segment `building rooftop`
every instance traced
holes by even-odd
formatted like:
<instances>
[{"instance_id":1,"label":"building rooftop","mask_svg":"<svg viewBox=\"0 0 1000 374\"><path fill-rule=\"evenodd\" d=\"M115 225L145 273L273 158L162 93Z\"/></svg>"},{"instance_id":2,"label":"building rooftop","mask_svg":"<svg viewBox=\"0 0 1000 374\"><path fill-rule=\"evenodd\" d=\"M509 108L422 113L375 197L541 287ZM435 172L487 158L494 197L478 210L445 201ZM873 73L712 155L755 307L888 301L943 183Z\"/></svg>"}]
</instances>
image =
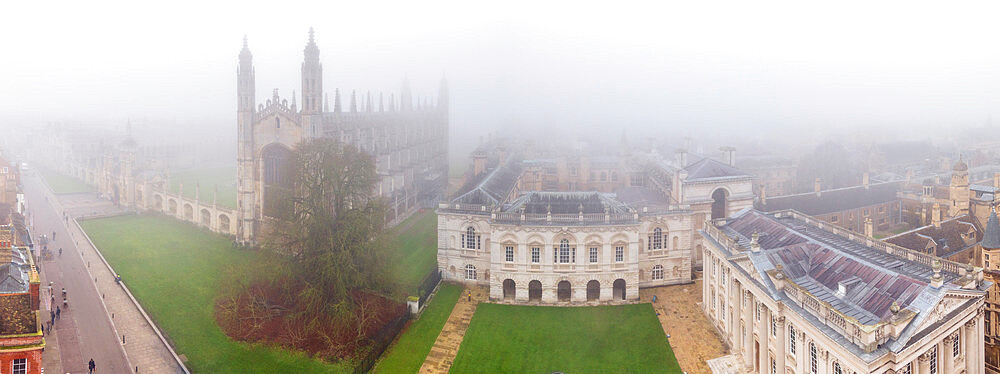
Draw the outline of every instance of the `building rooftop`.
<instances>
[{"instance_id":1,"label":"building rooftop","mask_svg":"<svg viewBox=\"0 0 1000 374\"><path fill-rule=\"evenodd\" d=\"M529 192L514 200L503 208L504 212L523 212L527 214L562 214L627 213L630 208L624 203L616 199L613 194L594 192Z\"/></svg>"},{"instance_id":2,"label":"building rooftop","mask_svg":"<svg viewBox=\"0 0 1000 374\"><path fill-rule=\"evenodd\" d=\"M974 246L983 238L983 231L976 225L974 217L965 214L940 222L939 226L929 225L921 227L886 238L884 241L906 248L942 257L946 257Z\"/></svg>"},{"instance_id":3,"label":"building rooftop","mask_svg":"<svg viewBox=\"0 0 1000 374\"><path fill-rule=\"evenodd\" d=\"M686 166L684 170L688 172L686 181L710 180L722 178L741 177L751 177L751 175L727 164L715 160L710 158L704 158Z\"/></svg>"},{"instance_id":4,"label":"building rooftop","mask_svg":"<svg viewBox=\"0 0 1000 374\"><path fill-rule=\"evenodd\" d=\"M869 206L898 200L897 193L900 187L900 182L890 182L886 183L871 184L867 187L863 185L822 191L818 194L813 192L773 197L769 197L757 207L763 211L770 212L791 209L810 215L821 215Z\"/></svg>"},{"instance_id":5,"label":"building rooftop","mask_svg":"<svg viewBox=\"0 0 1000 374\"><path fill-rule=\"evenodd\" d=\"M897 351L906 346L924 320L947 292L963 289L984 292L992 284L976 280L970 266L956 263L865 238L793 211L766 213L754 210L745 210L721 226L710 226L702 233L733 261L745 257L750 263L742 268L768 291L774 299L781 301L856 354L870 361L886 349ZM892 336L857 337L852 334L852 325L869 332L871 327L885 324L901 325ZM942 284L936 288L932 281L937 262ZM898 312L893 311L894 302L900 307Z\"/></svg>"}]
</instances>

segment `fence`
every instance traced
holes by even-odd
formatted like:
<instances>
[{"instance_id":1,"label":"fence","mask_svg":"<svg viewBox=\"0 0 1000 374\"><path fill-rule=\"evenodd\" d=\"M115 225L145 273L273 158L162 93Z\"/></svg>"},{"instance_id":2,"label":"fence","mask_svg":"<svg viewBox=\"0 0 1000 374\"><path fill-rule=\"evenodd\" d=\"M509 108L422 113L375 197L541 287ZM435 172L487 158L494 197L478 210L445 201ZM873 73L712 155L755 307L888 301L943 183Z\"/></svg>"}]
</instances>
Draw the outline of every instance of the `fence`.
<instances>
[{"instance_id":1,"label":"fence","mask_svg":"<svg viewBox=\"0 0 1000 374\"><path fill-rule=\"evenodd\" d=\"M376 362L395 338L402 330L411 317L410 313L406 312L401 316L391 321L380 329L372 338L372 348L353 370L355 374L365 373L372 369Z\"/></svg>"},{"instance_id":2,"label":"fence","mask_svg":"<svg viewBox=\"0 0 1000 374\"><path fill-rule=\"evenodd\" d=\"M422 307L427 299L440 282L442 278L442 274L437 268L436 263L433 271L429 274L423 280L418 288L419 301L418 305Z\"/></svg>"}]
</instances>

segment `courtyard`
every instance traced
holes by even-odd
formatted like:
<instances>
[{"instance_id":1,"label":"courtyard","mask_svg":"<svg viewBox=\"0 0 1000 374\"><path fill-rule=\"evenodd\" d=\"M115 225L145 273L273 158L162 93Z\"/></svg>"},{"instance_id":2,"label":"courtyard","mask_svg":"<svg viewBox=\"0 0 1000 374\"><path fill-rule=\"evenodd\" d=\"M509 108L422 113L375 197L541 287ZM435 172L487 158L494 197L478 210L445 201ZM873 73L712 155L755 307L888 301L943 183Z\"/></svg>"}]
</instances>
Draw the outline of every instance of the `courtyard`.
<instances>
[{"instance_id":1,"label":"courtyard","mask_svg":"<svg viewBox=\"0 0 1000 374\"><path fill-rule=\"evenodd\" d=\"M643 289L640 290L640 298L644 301L651 301L654 295L657 299L656 303L646 304L653 307L664 331L671 335L670 344L681 368L688 373L711 373L706 361L728 354L728 350L702 310L702 282L700 277L694 283L685 285L677 285Z\"/></svg>"},{"instance_id":2,"label":"courtyard","mask_svg":"<svg viewBox=\"0 0 1000 374\"><path fill-rule=\"evenodd\" d=\"M55 194L91 193L96 191L96 189L77 178L56 172L47 168L37 167L35 169Z\"/></svg>"},{"instance_id":3,"label":"courtyard","mask_svg":"<svg viewBox=\"0 0 1000 374\"><path fill-rule=\"evenodd\" d=\"M504 372L509 373L543 372L596 373L622 372L661 373L681 373L680 367L650 304L580 307L523 306L482 303L477 308L451 368L452 373Z\"/></svg>"},{"instance_id":4,"label":"courtyard","mask_svg":"<svg viewBox=\"0 0 1000 374\"><path fill-rule=\"evenodd\" d=\"M258 345L252 345L234 341L226 336L214 321L214 307L221 276L230 268L245 266L256 257L255 252L236 250L227 238L167 217L156 215L131 215L82 221L81 225L108 261L122 277L142 305L166 334L178 353L188 357L187 365L194 372L349 372L350 368L321 362L296 352Z\"/></svg>"},{"instance_id":5,"label":"courtyard","mask_svg":"<svg viewBox=\"0 0 1000 374\"><path fill-rule=\"evenodd\" d=\"M221 207L236 209L236 165L228 166L209 167L183 170L171 173L169 191L176 194L183 184L183 191L182 195L187 198L195 199L196 191L200 185L199 199L203 202L211 203L216 188L218 188L217 204Z\"/></svg>"}]
</instances>

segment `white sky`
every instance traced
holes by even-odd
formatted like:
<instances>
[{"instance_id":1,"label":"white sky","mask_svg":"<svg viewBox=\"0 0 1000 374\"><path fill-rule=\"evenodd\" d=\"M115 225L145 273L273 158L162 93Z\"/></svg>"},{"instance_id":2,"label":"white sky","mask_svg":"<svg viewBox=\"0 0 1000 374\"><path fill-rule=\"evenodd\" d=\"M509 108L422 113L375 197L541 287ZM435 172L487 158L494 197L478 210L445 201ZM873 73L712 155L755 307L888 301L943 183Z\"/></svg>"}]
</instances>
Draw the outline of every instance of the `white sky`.
<instances>
[{"instance_id":1,"label":"white sky","mask_svg":"<svg viewBox=\"0 0 1000 374\"><path fill-rule=\"evenodd\" d=\"M314 27L324 66L325 87L332 99L333 88L396 92L404 74L410 77L415 95L436 95L439 78L446 73L452 93L452 125L458 129L535 128L542 126L565 129L628 128L631 133L647 128L736 130L876 126L935 126L980 125L1000 109L999 5L994 2L829 2L652 2L493 2L355 1L328 2L100 1L6 1L0 15L0 119L29 123L59 120L124 121L125 117L169 120L235 129L235 69L243 35L247 33L256 68L258 101L277 87L286 98L299 89L299 66L309 26Z\"/></svg>"}]
</instances>

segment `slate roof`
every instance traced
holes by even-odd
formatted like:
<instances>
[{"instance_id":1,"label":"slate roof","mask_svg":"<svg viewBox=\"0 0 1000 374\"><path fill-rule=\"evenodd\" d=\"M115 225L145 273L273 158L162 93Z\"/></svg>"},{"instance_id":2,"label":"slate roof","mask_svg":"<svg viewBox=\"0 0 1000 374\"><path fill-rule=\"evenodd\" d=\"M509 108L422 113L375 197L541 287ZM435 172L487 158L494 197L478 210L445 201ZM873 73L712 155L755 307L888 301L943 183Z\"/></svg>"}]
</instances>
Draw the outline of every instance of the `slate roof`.
<instances>
[{"instance_id":1,"label":"slate roof","mask_svg":"<svg viewBox=\"0 0 1000 374\"><path fill-rule=\"evenodd\" d=\"M509 212L518 212L523 208L526 214L546 214L551 210L551 214L579 214L581 206L584 214L601 213L624 213L630 210L628 206L614 198L615 195L596 192L529 192L513 201L503 210Z\"/></svg>"},{"instance_id":2,"label":"slate roof","mask_svg":"<svg viewBox=\"0 0 1000 374\"><path fill-rule=\"evenodd\" d=\"M687 181L692 181L724 178L741 177L750 177L751 175L727 164L715 160L710 158L705 158L690 164L683 169L687 171Z\"/></svg>"},{"instance_id":3,"label":"slate roof","mask_svg":"<svg viewBox=\"0 0 1000 374\"><path fill-rule=\"evenodd\" d=\"M483 173L483 176L477 180L470 181L461 189L453 201L464 204L495 205L501 204L514 187L522 172L522 163L518 160L507 160L504 164Z\"/></svg>"},{"instance_id":4,"label":"slate roof","mask_svg":"<svg viewBox=\"0 0 1000 374\"><path fill-rule=\"evenodd\" d=\"M762 270L773 269L780 264L789 280L804 288L817 297L829 303L840 312L856 318L863 324L873 324L890 316L889 307L893 301L898 301L902 308L910 307L919 313L932 306L914 301L920 293L933 291L927 282L933 273L930 267L889 254L811 225L804 221L790 217L777 218L761 212L751 210L731 220L720 229L731 237L738 238L742 244L748 244L753 233L758 233L761 251L748 254L756 269ZM842 296L837 295L840 282L849 283L848 291ZM946 283L958 278L958 274L942 272Z\"/></svg>"},{"instance_id":5,"label":"slate roof","mask_svg":"<svg viewBox=\"0 0 1000 374\"><path fill-rule=\"evenodd\" d=\"M24 267L12 262L8 262L6 263L0 264L0 294L24 293L28 292L29 282L28 274Z\"/></svg>"},{"instance_id":6,"label":"slate roof","mask_svg":"<svg viewBox=\"0 0 1000 374\"><path fill-rule=\"evenodd\" d=\"M967 214L940 222L940 227L928 225L884 239L884 241L906 248L925 253L929 253L927 249L929 244L933 245L935 249L934 253L930 253L941 257L947 257L951 254L964 250L983 239L983 230L977 226L973 217ZM970 233L972 236L963 236Z\"/></svg>"},{"instance_id":7,"label":"slate roof","mask_svg":"<svg viewBox=\"0 0 1000 374\"><path fill-rule=\"evenodd\" d=\"M983 248L992 249L996 249L1000 248L1000 223L998 223L998 218L996 213L994 210L988 218L984 231L985 231L980 244Z\"/></svg>"},{"instance_id":8,"label":"slate roof","mask_svg":"<svg viewBox=\"0 0 1000 374\"><path fill-rule=\"evenodd\" d=\"M758 209L769 212L791 209L810 215L821 215L854 209L898 200L897 193L900 187L901 182L887 182L889 183L870 184L868 188L862 185L838 189L824 190L818 195L814 192L767 198L765 203L759 204Z\"/></svg>"}]
</instances>

